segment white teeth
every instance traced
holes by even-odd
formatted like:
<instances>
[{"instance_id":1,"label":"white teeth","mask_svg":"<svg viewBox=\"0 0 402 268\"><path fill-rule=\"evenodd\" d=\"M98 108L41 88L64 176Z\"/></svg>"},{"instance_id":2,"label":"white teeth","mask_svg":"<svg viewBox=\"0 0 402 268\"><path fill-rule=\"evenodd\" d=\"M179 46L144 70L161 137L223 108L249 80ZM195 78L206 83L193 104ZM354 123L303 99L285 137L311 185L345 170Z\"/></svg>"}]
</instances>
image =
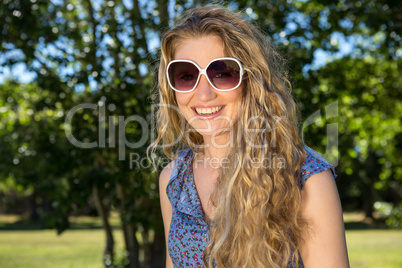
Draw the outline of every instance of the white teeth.
<instances>
[{"instance_id":1,"label":"white teeth","mask_svg":"<svg viewBox=\"0 0 402 268\"><path fill-rule=\"evenodd\" d=\"M220 111L223 107L224 106L216 106L218 107L208 108L195 108L196 112L201 115L207 115L216 113Z\"/></svg>"}]
</instances>

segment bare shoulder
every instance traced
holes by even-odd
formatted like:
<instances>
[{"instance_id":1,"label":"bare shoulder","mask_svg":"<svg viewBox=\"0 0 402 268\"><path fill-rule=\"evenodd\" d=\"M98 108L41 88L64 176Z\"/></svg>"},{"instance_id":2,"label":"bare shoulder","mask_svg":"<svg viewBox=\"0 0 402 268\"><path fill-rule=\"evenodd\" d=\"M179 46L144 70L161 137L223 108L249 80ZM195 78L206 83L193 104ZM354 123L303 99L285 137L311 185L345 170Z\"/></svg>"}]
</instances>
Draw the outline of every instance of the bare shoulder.
<instances>
[{"instance_id":1,"label":"bare shoulder","mask_svg":"<svg viewBox=\"0 0 402 268\"><path fill-rule=\"evenodd\" d=\"M302 197L308 198L308 197L320 199L325 197L329 192L333 195L337 195L337 189L334 177L330 170L327 170L320 173L315 174L306 180L305 184L301 192L302 193Z\"/></svg>"},{"instance_id":2,"label":"bare shoulder","mask_svg":"<svg viewBox=\"0 0 402 268\"><path fill-rule=\"evenodd\" d=\"M169 164L164 167L160 174L159 181L160 188L161 187L166 189L166 187L168 183L172 173L175 163L175 161L171 161Z\"/></svg>"},{"instance_id":3,"label":"bare shoulder","mask_svg":"<svg viewBox=\"0 0 402 268\"><path fill-rule=\"evenodd\" d=\"M331 172L328 170L312 176L307 180L301 192L302 198L299 216L307 222L307 227L302 232L302 242L300 251L303 261L307 267L349 267L342 214L342 210L334 177Z\"/></svg>"},{"instance_id":4,"label":"bare shoulder","mask_svg":"<svg viewBox=\"0 0 402 268\"><path fill-rule=\"evenodd\" d=\"M166 249L168 246L168 238L169 230L171 222L172 214L172 207L167 195L166 190L168 184L174 167L175 161L171 161L168 165L164 167L160 174L159 183L160 201L162 214L165 233L166 245ZM166 258L166 267L173 267L173 265L169 254L167 251Z\"/></svg>"},{"instance_id":5,"label":"bare shoulder","mask_svg":"<svg viewBox=\"0 0 402 268\"><path fill-rule=\"evenodd\" d=\"M328 170L312 175L311 177L306 180L305 184L306 188L319 187L323 186L326 184L335 184L335 179L331 171L328 168Z\"/></svg>"},{"instance_id":6,"label":"bare shoulder","mask_svg":"<svg viewBox=\"0 0 402 268\"><path fill-rule=\"evenodd\" d=\"M340 205L339 198L336 185L335 180L331 172L328 170L323 172L315 174L308 179L305 184L301 192L302 197L301 210L301 214L307 218L312 217L319 216L321 213L331 211L327 209L336 208L338 209L334 210L339 213L340 211L339 209Z\"/></svg>"}]
</instances>

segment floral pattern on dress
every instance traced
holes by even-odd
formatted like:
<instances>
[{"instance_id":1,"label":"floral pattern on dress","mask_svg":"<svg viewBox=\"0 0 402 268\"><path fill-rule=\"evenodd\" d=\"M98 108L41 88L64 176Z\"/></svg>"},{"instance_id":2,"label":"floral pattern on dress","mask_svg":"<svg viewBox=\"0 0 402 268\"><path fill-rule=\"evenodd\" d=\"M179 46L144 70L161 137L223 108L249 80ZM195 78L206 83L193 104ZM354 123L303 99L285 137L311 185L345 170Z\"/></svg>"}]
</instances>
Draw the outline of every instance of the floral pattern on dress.
<instances>
[{"instance_id":1,"label":"floral pattern on dress","mask_svg":"<svg viewBox=\"0 0 402 268\"><path fill-rule=\"evenodd\" d=\"M307 158L306 159L303 163L301 167L301 176L298 181L299 187L302 189L307 179L313 175L324 171L330 169L335 178L336 178L335 170L333 166L332 166L318 153L312 149L308 147L304 147L305 150L307 154Z\"/></svg>"},{"instance_id":2,"label":"floral pattern on dress","mask_svg":"<svg viewBox=\"0 0 402 268\"><path fill-rule=\"evenodd\" d=\"M192 163L194 152L190 149L186 149L181 152L176 160L166 191L169 199L172 205L172 217L168 237L168 252L175 268L180 267L205 267L203 261L203 253L209 242L209 227L205 219L200 200L195 185L193 176ZM334 168L323 158L316 152L310 148L305 147L307 157L301 168L301 176L298 182L300 187L302 188L306 180L311 176L326 170L331 169L335 177ZM288 268L303 268L302 260L298 265L289 261Z\"/></svg>"}]
</instances>

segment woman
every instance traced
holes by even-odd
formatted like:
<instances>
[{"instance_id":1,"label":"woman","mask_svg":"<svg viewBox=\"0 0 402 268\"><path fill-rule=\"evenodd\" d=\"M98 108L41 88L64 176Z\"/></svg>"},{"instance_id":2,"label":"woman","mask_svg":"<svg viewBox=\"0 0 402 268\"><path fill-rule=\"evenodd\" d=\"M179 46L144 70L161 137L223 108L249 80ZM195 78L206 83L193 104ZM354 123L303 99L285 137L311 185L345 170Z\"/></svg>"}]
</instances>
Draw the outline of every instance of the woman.
<instances>
[{"instance_id":1,"label":"woman","mask_svg":"<svg viewBox=\"0 0 402 268\"><path fill-rule=\"evenodd\" d=\"M331 166L315 152L302 144L297 132L296 107L291 95L290 86L281 64L281 59L266 39L256 28L236 14L222 8L209 6L190 10L180 24L165 34L161 42L161 57L159 71L159 96L160 108L157 114L159 131L157 140L149 147L152 153L161 142L165 154L174 161L164 168L160 176L160 198L168 251L165 267L349 267L342 218L342 212Z\"/></svg>"}]
</instances>

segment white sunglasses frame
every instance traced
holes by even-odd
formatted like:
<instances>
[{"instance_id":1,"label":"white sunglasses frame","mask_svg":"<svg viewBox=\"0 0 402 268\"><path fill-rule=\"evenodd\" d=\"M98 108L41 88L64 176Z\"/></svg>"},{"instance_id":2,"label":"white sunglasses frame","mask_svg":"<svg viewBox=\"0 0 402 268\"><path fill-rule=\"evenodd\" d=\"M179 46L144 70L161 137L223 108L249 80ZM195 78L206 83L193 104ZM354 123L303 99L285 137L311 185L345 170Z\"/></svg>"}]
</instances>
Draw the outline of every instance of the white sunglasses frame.
<instances>
[{"instance_id":1,"label":"white sunglasses frame","mask_svg":"<svg viewBox=\"0 0 402 268\"><path fill-rule=\"evenodd\" d=\"M166 70L166 75L168 82L169 86L175 91L177 92L184 93L192 92L197 86L200 80L201 75L204 74L207 79L209 83L215 90L220 91L230 91L235 89L239 87L242 82L244 73L244 69L240 61L234 58L230 57L222 57L220 58L216 58L209 62L207 66L203 69L195 62L191 60L183 59L173 60L168 63ZM228 89L220 89L214 86L212 82L210 80L206 72L206 71L210 65L214 62L221 60L232 60L236 62L239 65L240 69L240 73L239 82L235 87ZM191 63L195 65L199 71L199 74L196 82L193 88L185 91L176 89L173 87L169 77L169 68L172 64L177 62L184 62Z\"/></svg>"}]
</instances>

